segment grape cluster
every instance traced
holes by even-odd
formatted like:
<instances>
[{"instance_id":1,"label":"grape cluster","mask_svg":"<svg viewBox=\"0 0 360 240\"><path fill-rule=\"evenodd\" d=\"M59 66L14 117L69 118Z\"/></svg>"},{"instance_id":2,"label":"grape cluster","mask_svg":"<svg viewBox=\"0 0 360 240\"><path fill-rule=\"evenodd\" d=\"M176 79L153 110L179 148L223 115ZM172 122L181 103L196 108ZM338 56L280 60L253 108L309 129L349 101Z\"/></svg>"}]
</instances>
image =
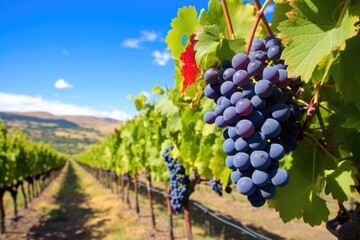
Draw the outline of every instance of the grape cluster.
<instances>
[{"instance_id":1,"label":"grape cluster","mask_svg":"<svg viewBox=\"0 0 360 240\"><path fill-rule=\"evenodd\" d=\"M279 168L279 161L286 153L295 149L297 144L296 140L300 127L298 122L302 116L302 110L294 100L294 92L298 91L301 81L299 77L290 78L287 73L286 67L279 58L282 51L280 39L270 35L263 40L255 39L252 45L250 54L239 53L234 56L231 61L222 61L220 69L210 68L205 71L204 78L207 84L204 90L205 95L216 102L217 106L210 112L204 113L204 121L209 124L215 123L219 128L225 128L223 134L224 138L223 149L228 156L225 161L227 166L232 169L231 180L237 184L237 188L240 193L247 196L251 205L259 207L265 204L266 199L273 198L276 192L276 187L286 185L289 179L288 173L284 170Z\"/></svg>"},{"instance_id":2,"label":"grape cluster","mask_svg":"<svg viewBox=\"0 0 360 240\"><path fill-rule=\"evenodd\" d=\"M220 182L221 181L217 181L213 179L210 179L210 186L212 190L220 196L222 196L222 186Z\"/></svg>"},{"instance_id":3,"label":"grape cluster","mask_svg":"<svg viewBox=\"0 0 360 240\"><path fill-rule=\"evenodd\" d=\"M131 175L129 171L124 174L124 178L127 182L128 181L131 179Z\"/></svg>"},{"instance_id":4,"label":"grape cluster","mask_svg":"<svg viewBox=\"0 0 360 240\"><path fill-rule=\"evenodd\" d=\"M185 175L185 170L181 163L176 160L170 156L169 151L174 148L172 147L174 146L170 145L165 150L162 155L166 163L168 170L170 174L170 196L171 200L170 201L172 208L177 215L181 212L184 201L186 198L188 194L187 187L189 181L188 176Z\"/></svg>"}]
</instances>

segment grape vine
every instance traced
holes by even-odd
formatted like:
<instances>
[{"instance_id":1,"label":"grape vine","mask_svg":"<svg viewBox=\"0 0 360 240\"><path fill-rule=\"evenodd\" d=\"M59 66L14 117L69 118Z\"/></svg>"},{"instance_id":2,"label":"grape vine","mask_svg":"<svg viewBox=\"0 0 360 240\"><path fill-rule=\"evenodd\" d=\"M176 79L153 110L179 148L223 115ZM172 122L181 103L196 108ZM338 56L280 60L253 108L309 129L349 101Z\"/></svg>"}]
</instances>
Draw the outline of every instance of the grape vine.
<instances>
[{"instance_id":1,"label":"grape vine","mask_svg":"<svg viewBox=\"0 0 360 240\"><path fill-rule=\"evenodd\" d=\"M336 0L330 4L325 0L316 1L304 0L285 1L276 0L273 18L270 25L266 20L263 13L270 0L262 5L256 0L255 5L245 4L240 0L224 1L210 0L207 9L197 11L193 6L178 9L178 16L173 19L166 40L175 62L175 84L173 88L154 87L153 93L158 95L157 100L147 100L145 94L132 98L140 114L120 126L117 133L78 158L92 166L109 169L117 174L147 172L156 180L166 183L168 175L161 154L169 144L173 144L172 157L180 162L188 176L193 172L205 179L219 179L225 188L233 181L240 186L256 182L256 187L237 188L250 196L264 188L259 206L264 204L264 199L271 198L265 202L277 211L284 222L302 218L304 222L313 226L329 221L329 211L324 195L333 198L343 210L344 204L351 198L359 202L358 185L358 174L360 154L358 144L360 137L360 99L357 92L360 87L360 55L355 53L360 52L359 23L360 8L356 1ZM278 187L274 196L270 183ZM116 137L118 145L111 144ZM228 126L224 132L219 129Z\"/></svg>"}]
</instances>

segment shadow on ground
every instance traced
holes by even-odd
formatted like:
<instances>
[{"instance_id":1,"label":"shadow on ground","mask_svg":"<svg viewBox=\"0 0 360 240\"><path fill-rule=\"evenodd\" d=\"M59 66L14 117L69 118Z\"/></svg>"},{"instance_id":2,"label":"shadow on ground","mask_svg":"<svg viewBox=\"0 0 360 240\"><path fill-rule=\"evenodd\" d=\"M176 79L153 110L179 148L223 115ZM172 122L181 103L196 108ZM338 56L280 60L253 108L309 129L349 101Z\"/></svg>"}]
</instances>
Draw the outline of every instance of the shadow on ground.
<instances>
[{"instance_id":1,"label":"shadow on ground","mask_svg":"<svg viewBox=\"0 0 360 240\"><path fill-rule=\"evenodd\" d=\"M32 227L28 233L27 239L49 240L60 239L72 240L87 239L102 239L105 235L100 230L107 220L105 220L86 226L84 225L92 219L97 213L89 207L84 207L83 204L86 200L87 196L82 193L79 182L79 178L76 174L72 165L73 164L69 164L66 170L66 175L62 184L60 190L55 198L55 204L59 205L59 208L53 209L46 215L41 218L39 224Z\"/></svg>"}]
</instances>

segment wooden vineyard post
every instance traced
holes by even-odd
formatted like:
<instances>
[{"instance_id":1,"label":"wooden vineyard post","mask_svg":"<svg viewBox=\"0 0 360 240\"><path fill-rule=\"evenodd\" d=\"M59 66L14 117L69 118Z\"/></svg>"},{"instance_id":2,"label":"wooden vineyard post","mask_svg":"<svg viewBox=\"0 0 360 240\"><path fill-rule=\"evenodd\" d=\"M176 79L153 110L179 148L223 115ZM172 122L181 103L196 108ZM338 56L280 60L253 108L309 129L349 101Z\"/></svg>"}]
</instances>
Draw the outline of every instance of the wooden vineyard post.
<instances>
[{"instance_id":1,"label":"wooden vineyard post","mask_svg":"<svg viewBox=\"0 0 360 240\"><path fill-rule=\"evenodd\" d=\"M121 198L124 198L124 175L120 175L120 193L119 194Z\"/></svg>"},{"instance_id":2,"label":"wooden vineyard post","mask_svg":"<svg viewBox=\"0 0 360 240\"><path fill-rule=\"evenodd\" d=\"M18 219L18 215L17 200L17 186L13 184L9 187L5 189L8 191L9 191L13 201L14 213L14 220Z\"/></svg>"},{"instance_id":3,"label":"wooden vineyard post","mask_svg":"<svg viewBox=\"0 0 360 240\"><path fill-rule=\"evenodd\" d=\"M131 208L130 200L129 196L130 184L131 178L130 180L130 176L127 181L126 188L125 201L128 205L129 208Z\"/></svg>"},{"instance_id":4,"label":"wooden vineyard post","mask_svg":"<svg viewBox=\"0 0 360 240\"><path fill-rule=\"evenodd\" d=\"M23 181L19 181L20 187L23 195L24 201L24 207L25 209L28 208L27 203L27 197L24 187L24 185Z\"/></svg>"},{"instance_id":5,"label":"wooden vineyard post","mask_svg":"<svg viewBox=\"0 0 360 240\"><path fill-rule=\"evenodd\" d=\"M3 189L2 187L0 190L0 234L4 234L6 230L5 229L5 213L3 199L5 191L4 187Z\"/></svg>"},{"instance_id":6,"label":"wooden vineyard post","mask_svg":"<svg viewBox=\"0 0 360 240\"><path fill-rule=\"evenodd\" d=\"M191 217L190 214L190 199L189 201L190 195L194 192L196 183L200 183L200 177L196 171L192 171L189 177L188 188L188 194L185 199L183 204L184 212L184 216L186 231L187 238L188 240L192 240L193 239L192 234Z\"/></svg>"},{"instance_id":7,"label":"wooden vineyard post","mask_svg":"<svg viewBox=\"0 0 360 240\"><path fill-rule=\"evenodd\" d=\"M140 211L138 196L138 182L137 173L135 173L134 180L134 185L135 201L135 206L136 214L139 215Z\"/></svg>"},{"instance_id":8,"label":"wooden vineyard post","mask_svg":"<svg viewBox=\"0 0 360 240\"><path fill-rule=\"evenodd\" d=\"M187 238L188 240L192 240L193 239L192 235L191 222L190 212L189 205L189 198L188 196L185 200L184 205L184 216L186 232Z\"/></svg>"},{"instance_id":9,"label":"wooden vineyard post","mask_svg":"<svg viewBox=\"0 0 360 240\"><path fill-rule=\"evenodd\" d=\"M154 211L152 197L152 190L151 192L152 186L151 175L150 173L146 173L147 187L148 197L150 210L151 212L151 217L152 225L153 229L156 229L156 224Z\"/></svg>"},{"instance_id":10,"label":"wooden vineyard post","mask_svg":"<svg viewBox=\"0 0 360 240\"><path fill-rule=\"evenodd\" d=\"M172 210L170 200L170 195L168 193L169 191L167 190L164 195L166 200L167 207L168 219L168 227L169 239L172 240L174 239L173 226Z\"/></svg>"}]
</instances>

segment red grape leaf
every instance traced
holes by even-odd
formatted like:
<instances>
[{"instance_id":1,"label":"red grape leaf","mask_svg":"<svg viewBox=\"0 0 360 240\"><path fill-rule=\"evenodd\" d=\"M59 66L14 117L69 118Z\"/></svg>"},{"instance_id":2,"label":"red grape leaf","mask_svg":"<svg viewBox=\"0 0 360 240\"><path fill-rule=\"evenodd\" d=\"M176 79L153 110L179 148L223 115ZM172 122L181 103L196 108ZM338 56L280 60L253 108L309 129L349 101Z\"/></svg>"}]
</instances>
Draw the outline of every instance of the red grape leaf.
<instances>
[{"instance_id":1,"label":"red grape leaf","mask_svg":"<svg viewBox=\"0 0 360 240\"><path fill-rule=\"evenodd\" d=\"M190 40L184 52L180 55L180 59L183 64L182 65L180 70L181 74L184 78L182 90L182 93L191 85L195 83L197 76L200 72L200 68L197 66L195 58L196 51L194 49L195 43L196 45L197 40L195 40L195 34L190 35Z\"/></svg>"}]
</instances>

